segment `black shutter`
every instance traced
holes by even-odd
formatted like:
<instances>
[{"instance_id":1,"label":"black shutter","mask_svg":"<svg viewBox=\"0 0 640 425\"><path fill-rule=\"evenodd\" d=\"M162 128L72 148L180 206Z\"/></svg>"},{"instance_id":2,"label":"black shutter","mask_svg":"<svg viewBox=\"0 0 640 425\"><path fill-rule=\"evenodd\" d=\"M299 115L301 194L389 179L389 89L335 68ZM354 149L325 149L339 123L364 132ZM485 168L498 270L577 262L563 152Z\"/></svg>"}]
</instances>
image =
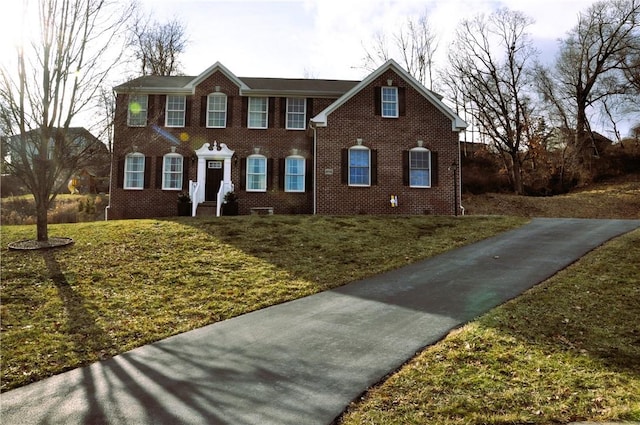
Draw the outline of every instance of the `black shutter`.
<instances>
[{"instance_id":1,"label":"black shutter","mask_svg":"<svg viewBox=\"0 0 640 425\"><path fill-rule=\"evenodd\" d=\"M285 181L286 163L286 159L281 157L278 161L278 167L279 171L278 178L278 188L282 190L286 189L285 188Z\"/></svg>"},{"instance_id":2,"label":"black shutter","mask_svg":"<svg viewBox=\"0 0 640 425\"><path fill-rule=\"evenodd\" d=\"M184 118L185 127L191 126L192 103L192 96L185 96L185 120Z\"/></svg>"},{"instance_id":3,"label":"black shutter","mask_svg":"<svg viewBox=\"0 0 640 425\"><path fill-rule=\"evenodd\" d=\"M156 157L155 178L156 176L155 184L155 188L158 189L162 189L162 185L163 165L163 157L161 156Z\"/></svg>"},{"instance_id":4,"label":"black shutter","mask_svg":"<svg viewBox=\"0 0 640 425\"><path fill-rule=\"evenodd\" d=\"M280 121L281 119L280 126L282 128L286 128L286 117L287 99L285 98L280 98Z\"/></svg>"},{"instance_id":5,"label":"black shutter","mask_svg":"<svg viewBox=\"0 0 640 425\"><path fill-rule=\"evenodd\" d=\"M304 122L308 123L310 119L314 116L313 113L313 98L307 98L306 101L306 121Z\"/></svg>"},{"instance_id":6,"label":"black shutter","mask_svg":"<svg viewBox=\"0 0 640 425\"><path fill-rule=\"evenodd\" d=\"M240 161L240 174L239 178L240 182L240 190L245 190L246 188L246 175L247 159L245 158L241 158Z\"/></svg>"},{"instance_id":7,"label":"black shutter","mask_svg":"<svg viewBox=\"0 0 640 425\"><path fill-rule=\"evenodd\" d=\"M200 120L199 125L202 127L206 127L207 110L208 96L201 96L200 115Z\"/></svg>"},{"instance_id":8,"label":"black shutter","mask_svg":"<svg viewBox=\"0 0 640 425\"><path fill-rule=\"evenodd\" d=\"M313 158L306 158L305 161L305 191L309 192L313 190L314 168Z\"/></svg>"},{"instance_id":9,"label":"black shutter","mask_svg":"<svg viewBox=\"0 0 640 425\"><path fill-rule=\"evenodd\" d=\"M233 119L232 121L233 113L232 115L233 107L233 97L229 96L227 98L226 120L226 127L232 127L233 125Z\"/></svg>"},{"instance_id":10,"label":"black shutter","mask_svg":"<svg viewBox=\"0 0 640 425\"><path fill-rule=\"evenodd\" d=\"M188 191L189 189L188 185L189 181L189 158L187 157L183 157L183 176L182 189Z\"/></svg>"},{"instance_id":11,"label":"black shutter","mask_svg":"<svg viewBox=\"0 0 640 425\"><path fill-rule=\"evenodd\" d=\"M144 177L143 188L147 189L150 188L151 168L151 157L145 156L144 173Z\"/></svg>"},{"instance_id":12,"label":"black shutter","mask_svg":"<svg viewBox=\"0 0 640 425\"><path fill-rule=\"evenodd\" d=\"M398 87L399 116L405 116L406 114L406 88L404 87Z\"/></svg>"},{"instance_id":13,"label":"black shutter","mask_svg":"<svg viewBox=\"0 0 640 425\"><path fill-rule=\"evenodd\" d=\"M374 107L375 115L381 116L381 95L382 87L378 86L374 88Z\"/></svg>"},{"instance_id":14,"label":"black shutter","mask_svg":"<svg viewBox=\"0 0 640 425\"><path fill-rule=\"evenodd\" d=\"M268 123L267 127L274 128L276 127L274 120L275 110L275 98L269 96L268 101Z\"/></svg>"},{"instance_id":15,"label":"black shutter","mask_svg":"<svg viewBox=\"0 0 640 425\"><path fill-rule=\"evenodd\" d=\"M370 151L371 159L371 185L377 185L378 183L378 169L377 150L372 150Z\"/></svg>"},{"instance_id":16,"label":"black shutter","mask_svg":"<svg viewBox=\"0 0 640 425\"><path fill-rule=\"evenodd\" d=\"M125 158L123 158L118 160L117 177L117 187L119 188L123 188L124 186L124 176L125 162Z\"/></svg>"},{"instance_id":17,"label":"black shutter","mask_svg":"<svg viewBox=\"0 0 640 425\"><path fill-rule=\"evenodd\" d=\"M341 150L341 183L344 184L348 184L349 178L348 176L349 172L349 151L346 147Z\"/></svg>"},{"instance_id":18,"label":"black shutter","mask_svg":"<svg viewBox=\"0 0 640 425\"><path fill-rule=\"evenodd\" d=\"M406 151L402 151L402 165L403 185L405 186L409 186L410 184L410 172L409 155L410 155L409 151L404 150Z\"/></svg>"},{"instance_id":19,"label":"black shutter","mask_svg":"<svg viewBox=\"0 0 640 425\"><path fill-rule=\"evenodd\" d=\"M436 152L431 152L431 186L437 186L438 184L439 167L438 164L438 153Z\"/></svg>"},{"instance_id":20,"label":"black shutter","mask_svg":"<svg viewBox=\"0 0 640 425\"><path fill-rule=\"evenodd\" d=\"M266 180L267 186L266 188L268 191L273 189L273 170L274 162L273 158L269 158L266 160L267 164L267 170Z\"/></svg>"},{"instance_id":21,"label":"black shutter","mask_svg":"<svg viewBox=\"0 0 640 425\"><path fill-rule=\"evenodd\" d=\"M157 117L158 115L157 124L160 126L164 126L165 124L166 99L166 95L159 95L158 98L158 112Z\"/></svg>"},{"instance_id":22,"label":"black shutter","mask_svg":"<svg viewBox=\"0 0 640 425\"><path fill-rule=\"evenodd\" d=\"M156 95L148 95L147 106L147 124L151 122L154 122L156 112L158 109L156 103Z\"/></svg>"},{"instance_id":23,"label":"black shutter","mask_svg":"<svg viewBox=\"0 0 640 425\"><path fill-rule=\"evenodd\" d=\"M248 97L242 97L242 101L241 118L242 122L241 123L241 127L247 127L248 125Z\"/></svg>"}]
</instances>

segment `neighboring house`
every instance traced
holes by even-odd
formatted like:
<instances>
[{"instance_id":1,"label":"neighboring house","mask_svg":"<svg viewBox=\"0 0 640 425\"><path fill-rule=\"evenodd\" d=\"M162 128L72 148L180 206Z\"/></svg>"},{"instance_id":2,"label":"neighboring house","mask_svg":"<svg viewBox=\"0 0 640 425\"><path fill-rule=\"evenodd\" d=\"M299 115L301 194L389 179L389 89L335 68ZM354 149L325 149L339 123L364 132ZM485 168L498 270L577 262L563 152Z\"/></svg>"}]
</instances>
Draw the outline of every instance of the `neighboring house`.
<instances>
[{"instance_id":1,"label":"neighboring house","mask_svg":"<svg viewBox=\"0 0 640 425\"><path fill-rule=\"evenodd\" d=\"M75 166L79 167L72 177L77 191L81 193L89 193L106 192L108 188L108 181L110 170L110 155L106 146L88 130L83 127L68 127L64 143L56 145L56 139L60 140L63 136L60 128L53 128L53 133L47 144L47 158L60 160L63 168L68 165L64 160L76 161ZM8 155L7 162L20 161L16 159L24 153L29 164L39 155L40 137L40 130L31 130L22 135L7 136L7 151Z\"/></svg>"},{"instance_id":2,"label":"neighboring house","mask_svg":"<svg viewBox=\"0 0 640 425\"><path fill-rule=\"evenodd\" d=\"M457 214L460 195L458 132L467 125L432 92L426 89L391 59L362 81L238 77L218 62L198 76L144 76L115 87L117 94L112 178L108 219L175 216L178 192L189 191L194 202L193 214L199 205L216 205L212 210L216 214L226 192L234 190L239 198L240 214L248 214L255 208L270 207L277 214ZM389 201L396 196L397 208Z\"/></svg>"}]
</instances>

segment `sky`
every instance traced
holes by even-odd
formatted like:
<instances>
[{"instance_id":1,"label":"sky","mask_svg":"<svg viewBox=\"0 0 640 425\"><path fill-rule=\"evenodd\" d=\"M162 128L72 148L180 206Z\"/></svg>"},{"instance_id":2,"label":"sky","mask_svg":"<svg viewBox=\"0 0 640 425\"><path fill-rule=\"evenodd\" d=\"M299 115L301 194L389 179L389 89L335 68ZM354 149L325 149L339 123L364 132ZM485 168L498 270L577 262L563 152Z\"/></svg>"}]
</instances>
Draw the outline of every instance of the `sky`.
<instances>
[{"instance_id":1,"label":"sky","mask_svg":"<svg viewBox=\"0 0 640 425\"><path fill-rule=\"evenodd\" d=\"M558 40L577 22L578 13L592 4L593 0L356 0L234 0L142 0L143 7L159 21L164 22L175 17L186 23L189 42L186 53L182 57L183 70L186 75L198 75L218 60L237 76L298 78L309 77L332 79L361 79L368 73L363 68L364 47L376 32L381 31L390 34L410 17L418 16L426 10L439 37L438 62L444 66L447 46L451 43L456 24L464 18L470 18L479 13L488 13L502 6L521 11L536 20L529 30L544 61L554 58Z\"/></svg>"}]
</instances>

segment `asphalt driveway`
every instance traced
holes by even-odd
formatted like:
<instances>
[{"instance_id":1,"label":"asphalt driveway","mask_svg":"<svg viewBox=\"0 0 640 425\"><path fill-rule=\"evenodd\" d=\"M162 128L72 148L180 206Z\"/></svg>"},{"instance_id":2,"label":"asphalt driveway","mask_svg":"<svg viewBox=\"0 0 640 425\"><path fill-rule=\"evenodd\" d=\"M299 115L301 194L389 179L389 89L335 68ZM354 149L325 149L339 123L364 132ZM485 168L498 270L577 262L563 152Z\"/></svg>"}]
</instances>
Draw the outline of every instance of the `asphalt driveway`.
<instances>
[{"instance_id":1,"label":"asphalt driveway","mask_svg":"<svg viewBox=\"0 0 640 425\"><path fill-rule=\"evenodd\" d=\"M544 280L611 238L640 227L639 220L535 219L529 225L385 274L353 283L340 288L258 311L166 339L89 366L64 373L2 394L0 422L7 424L330 424L353 399L426 346L435 343L450 331Z\"/></svg>"}]
</instances>

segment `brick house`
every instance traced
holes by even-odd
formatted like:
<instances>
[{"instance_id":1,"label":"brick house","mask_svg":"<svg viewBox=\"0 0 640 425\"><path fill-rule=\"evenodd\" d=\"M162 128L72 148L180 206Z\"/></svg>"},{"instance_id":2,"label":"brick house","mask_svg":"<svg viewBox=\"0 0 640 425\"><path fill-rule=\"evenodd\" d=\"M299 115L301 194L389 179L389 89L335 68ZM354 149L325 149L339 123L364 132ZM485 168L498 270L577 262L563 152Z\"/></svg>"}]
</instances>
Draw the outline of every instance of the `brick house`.
<instances>
[{"instance_id":1,"label":"brick house","mask_svg":"<svg viewBox=\"0 0 640 425\"><path fill-rule=\"evenodd\" d=\"M109 219L175 216L178 193L188 191L193 201L192 215L219 214L224 193L234 190L239 199L240 215L268 206L277 214L457 214L460 195L458 132L466 127L465 122L441 102L441 98L421 85L391 59L361 81L237 77L219 62L197 76L144 76L115 87L117 93ZM392 196L398 203L392 206Z\"/></svg>"}]
</instances>

